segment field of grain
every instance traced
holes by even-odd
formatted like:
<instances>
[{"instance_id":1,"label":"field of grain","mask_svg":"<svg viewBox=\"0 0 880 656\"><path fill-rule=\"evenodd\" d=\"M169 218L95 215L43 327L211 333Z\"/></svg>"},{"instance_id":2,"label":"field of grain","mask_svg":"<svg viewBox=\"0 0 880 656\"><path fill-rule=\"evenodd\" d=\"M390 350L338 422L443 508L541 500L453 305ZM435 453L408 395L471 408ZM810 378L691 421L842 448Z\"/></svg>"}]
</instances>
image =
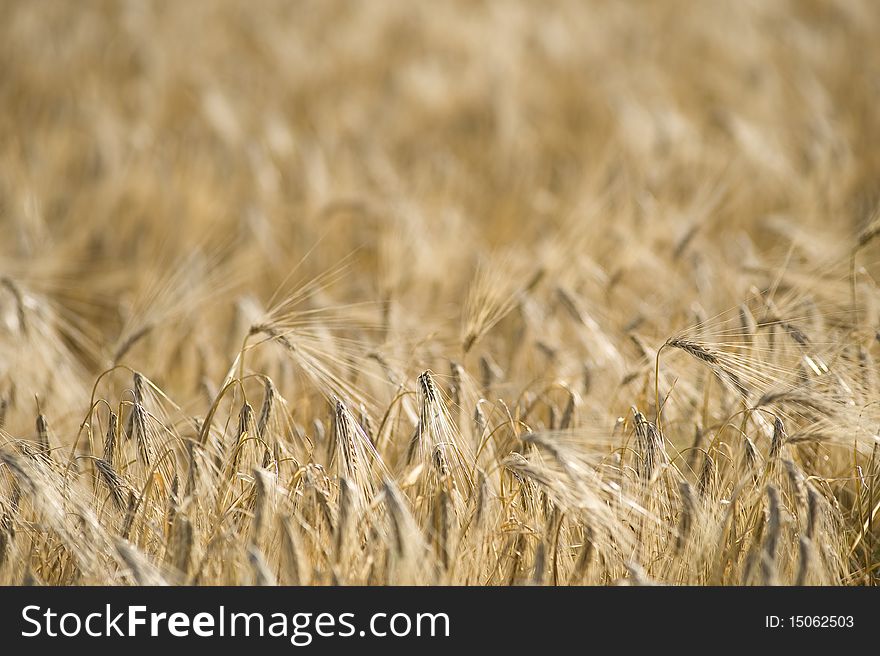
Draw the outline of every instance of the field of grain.
<instances>
[{"instance_id":1,"label":"field of grain","mask_svg":"<svg viewBox=\"0 0 880 656\"><path fill-rule=\"evenodd\" d=\"M870 585L880 581L880 265L880 6L871 0L592 2L561 0L160 2L7 0L0 3L0 584L79 584Z\"/></svg>"}]
</instances>

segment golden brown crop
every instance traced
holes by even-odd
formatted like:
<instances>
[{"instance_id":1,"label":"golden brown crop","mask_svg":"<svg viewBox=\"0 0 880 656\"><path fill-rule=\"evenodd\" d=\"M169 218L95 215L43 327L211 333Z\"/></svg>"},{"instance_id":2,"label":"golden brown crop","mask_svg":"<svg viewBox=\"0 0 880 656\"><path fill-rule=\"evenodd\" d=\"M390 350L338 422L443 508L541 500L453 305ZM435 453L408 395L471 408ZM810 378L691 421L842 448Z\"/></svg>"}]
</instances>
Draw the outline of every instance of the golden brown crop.
<instances>
[{"instance_id":1,"label":"golden brown crop","mask_svg":"<svg viewBox=\"0 0 880 656\"><path fill-rule=\"evenodd\" d=\"M766 2L397 1L21 2L0 4L0 583L97 584L877 584L880 559L879 241L880 161L880 8L870 0Z\"/></svg>"}]
</instances>

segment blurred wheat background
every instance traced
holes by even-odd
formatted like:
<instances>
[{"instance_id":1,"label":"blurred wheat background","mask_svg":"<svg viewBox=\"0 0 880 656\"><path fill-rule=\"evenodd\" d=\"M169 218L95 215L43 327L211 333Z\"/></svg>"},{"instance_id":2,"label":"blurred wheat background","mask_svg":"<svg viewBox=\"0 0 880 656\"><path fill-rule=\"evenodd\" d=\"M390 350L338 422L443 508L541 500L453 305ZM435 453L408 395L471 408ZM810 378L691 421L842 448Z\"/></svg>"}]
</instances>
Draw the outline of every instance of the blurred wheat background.
<instances>
[{"instance_id":1,"label":"blurred wheat background","mask_svg":"<svg viewBox=\"0 0 880 656\"><path fill-rule=\"evenodd\" d=\"M880 563L880 405L878 396L880 129L880 5L871 1L536 2L278 1L145 2L6 0L0 6L0 582L6 584L875 584Z\"/></svg>"}]
</instances>

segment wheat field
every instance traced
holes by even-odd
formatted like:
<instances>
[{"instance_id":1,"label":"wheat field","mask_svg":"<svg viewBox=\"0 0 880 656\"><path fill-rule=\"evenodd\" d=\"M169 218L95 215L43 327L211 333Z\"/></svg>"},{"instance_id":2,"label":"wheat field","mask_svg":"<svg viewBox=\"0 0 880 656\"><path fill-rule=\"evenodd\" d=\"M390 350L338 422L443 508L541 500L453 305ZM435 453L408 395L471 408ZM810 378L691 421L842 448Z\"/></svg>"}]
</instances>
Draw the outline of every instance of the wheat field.
<instances>
[{"instance_id":1,"label":"wheat field","mask_svg":"<svg viewBox=\"0 0 880 656\"><path fill-rule=\"evenodd\" d=\"M5 0L0 12L0 584L601 585L872 585L880 581L880 371L880 147L880 6L871 0L742 2L297 1L65 2Z\"/></svg>"}]
</instances>

